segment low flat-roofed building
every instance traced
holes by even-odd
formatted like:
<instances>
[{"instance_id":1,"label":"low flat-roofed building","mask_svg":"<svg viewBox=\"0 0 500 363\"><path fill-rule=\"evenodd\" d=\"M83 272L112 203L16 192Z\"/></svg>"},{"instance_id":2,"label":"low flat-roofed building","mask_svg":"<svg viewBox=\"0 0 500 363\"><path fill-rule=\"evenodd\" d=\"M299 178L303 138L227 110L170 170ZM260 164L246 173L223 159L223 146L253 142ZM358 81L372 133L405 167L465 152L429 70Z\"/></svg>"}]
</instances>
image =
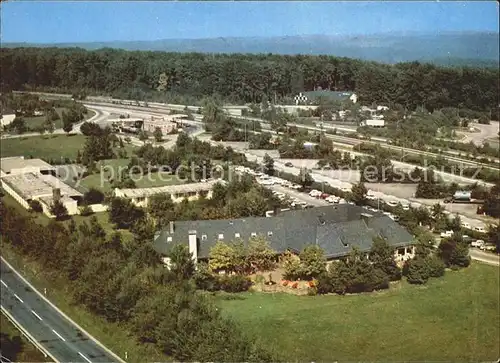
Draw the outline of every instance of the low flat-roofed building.
<instances>
[{"instance_id":1,"label":"low flat-roofed building","mask_svg":"<svg viewBox=\"0 0 500 363\"><path fill-rule=\"evenodd\" d=\"M168 134L172 132L178 128L178 124L185 120L189 116L182 114L175 114L173 115L167 115L160 117L156 117L152 116L150 120L146 119L144 122L144 130L148 132L154 132L157 127L161 130L163 134Z\"/></svg>"},{"instance_id":2,"label":"low flat-roofed building","mask_svg":"<svg viewBox=\"0 0 500 363\"><path fill-rule=\"evenodd\" d=\"M36 200L41 203L44 213L52 217L50 210L54 200L59 200L66 207L69 215L79 214L78 205L84 195L82 193L67 185L57 178L50 174L46 175L34 172L27 172L29 173L8 175L1 178L1 184L3 189L25 208L29 209L31 200Z\"/></svg>"},{"instance_id":3,"label":"low flat-roofed building","mask_svg":"<svg viewBox=\"0 0 500 363\"><path fill-rule=\"evenodd\" d=\"M143 207L147 206L149 201L149 197L156 194L166 193L171 195L172 200L177 203L180 202L186 198L189 200L197 200L202 194L207 198L211 198L213 186L218 183L226 184L224 180L210 180L206 182L192 183L176 185L171 185L159 187L149 188L123 189L116 188L114 191L114 195L118 197L130 199L135 205Z\"/></svg>"},{"instance_id":4,"label":"low flat-roofed building","mask_svg":"<svg viewBox=\"0 0 500 363\"><path fill-rule=\"evenodd\" d=\"M35 172L33 173L50 174L55 175L55 168L51 165L40 159L26 159L22 156L17 156L15 157L9 157L1 158L0 161L1 176L21 174Z\"/></svg>"}]
</instances>

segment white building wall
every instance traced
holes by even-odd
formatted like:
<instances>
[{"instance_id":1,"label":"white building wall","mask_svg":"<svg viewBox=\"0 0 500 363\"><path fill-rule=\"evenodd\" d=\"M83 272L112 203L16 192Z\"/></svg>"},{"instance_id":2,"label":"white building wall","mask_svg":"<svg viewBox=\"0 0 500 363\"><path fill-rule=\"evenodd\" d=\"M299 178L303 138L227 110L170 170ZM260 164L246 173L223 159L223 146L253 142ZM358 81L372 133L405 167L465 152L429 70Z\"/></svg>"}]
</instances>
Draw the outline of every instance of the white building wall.
<instances>
[{"instance_id":1,"label":"white building wall","mask_svg":"<svg viewBox=\"0 0 500 363\"><path fill-rule=\"evenodd\" d=\"M9 194L11 196L21 205L25 208L28 209L30 209L30 207L27 201L24 199L13 189L6 183L2 180L1 183L3 190Z\"/></svg>"}]
</instances>

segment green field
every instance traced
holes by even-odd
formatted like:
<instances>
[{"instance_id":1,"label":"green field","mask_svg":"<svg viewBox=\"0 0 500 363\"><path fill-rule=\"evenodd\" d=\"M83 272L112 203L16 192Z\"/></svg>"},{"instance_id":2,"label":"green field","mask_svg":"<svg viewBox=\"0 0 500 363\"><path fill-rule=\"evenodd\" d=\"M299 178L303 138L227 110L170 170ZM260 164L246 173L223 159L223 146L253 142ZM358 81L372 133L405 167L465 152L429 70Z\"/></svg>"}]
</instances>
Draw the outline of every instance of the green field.
<instances>
[{"instance_id":1,"label":"green field","mask_svg":"<svg viewBox=\"0 0 500 363\"><path fill-rule=\"evenodd\" d=\"M491 147L496 148L500 148L500 144L498 136L493 138L487 139L486 142L488 142Z\"/></svg>"},{"instance_id":2,"label":"green field","mask_svg":"<svg viewBox=\"0 0 500 363\"><path fill-rule=\"evenodd\" d=\"M45 124L46 120L46 119L45 115L42 116L24 117L25 122L27 127L31 130L36 130ZM55 128L59 129L63 127L62 118L62 112L68 110L65 108L56 108L56 110L60 117L60 119L54 122ZM95 112L91 110L88 110L88 112L85 116L85 120L89 119L95 115Z\"/></svg>"},{"instance_id":3,"label":"green field","mask_svg":"<svg viewBox=\"0 0 500 363\"><path fill-rule=\"evenodd\" d=\"M52 362L51 358L45 358L43 354L31 343L27 340L17 328L2 314L0 314L0 332L8 335L10 343L9 342L9 347L3 345L4 341L2 339L2 354L11 358L11 360L18 362Z\"/></svg>"},{"instance_id":4,"label":"green field","mask_svg":"<svg viewBox=\"0 0 500 363\"><path fill-rule=\"evenodd\" d=\"M130 161L127 157L126 159L116 159L104 160L96 164L98 168L104 167L104 174L96 173L88 176L81 180L80 185L84 188L95 188L104 191L111 191L111 184L108 180L108 177L116 178L119 174L120 167L124 170ZM137 188L142 188L157 187L169 185L179 184L183 182L177 180L175 177L166 173L155 172L147 175L142 175L136 174L132 175L132 179L135 181ZM133 154L127 150L129 156Z\"/></svg>"},{"instance_id":5,"label":"green field","mask_svg":"<svg viewBox=\"0 0 500 363\"><path fill-rule=\"evenodd\" d=\"M231 300L218 297L217 302L225 315L233 318L246 331L257 338L276 354L287 361L429 361L494 361L500 357L499 268L473 262L472 267L456 272L447 272L444 278L431 280L426 286L412 286L403 281L389 290L375 293L346 296L299 296L280 294L244 293L237 296L243 298Z\"/></svg>"},{"instance_id":6,"label":"green field","mask_svg":"<svg viewBox=\"0 0 500 363\"><path fill-rule=\"evenodd\" d=\"M15 138L3 139L1 140L0 153L2 157L19 156L48 159L54 159L54 160L66 157L73 159L75 159L78 151L82 149L85 141L85 136L81 135L73 135L53 134L55 135L36 136Z\"/></svg>"}]
</instances>

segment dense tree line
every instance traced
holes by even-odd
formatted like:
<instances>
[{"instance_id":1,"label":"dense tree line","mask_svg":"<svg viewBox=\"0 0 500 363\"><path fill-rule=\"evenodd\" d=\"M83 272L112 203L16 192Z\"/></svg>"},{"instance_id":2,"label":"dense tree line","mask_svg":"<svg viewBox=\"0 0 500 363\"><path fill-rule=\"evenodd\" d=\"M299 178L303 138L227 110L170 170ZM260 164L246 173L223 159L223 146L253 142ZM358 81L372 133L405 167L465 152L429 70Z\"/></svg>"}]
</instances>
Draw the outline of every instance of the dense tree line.
<instances>
[{"instance_id":1,"label":"dense tree line","mask_svg":"<svg viewBox=\"0 0 500 363\"><path fill-rule=\"evenodd\" d=\"M19 215L15 210L0 203L2 222L0 232L5 241L11 244L17 251L38 261L44 268L55 272L68 281L72 292L70 297L75 303L84 305L89 311L112 322L118 322L135 334L139 342L154 345L165 354L181 361L271 361L269 354L253 342L232 322L222 318L219 312L206 297L196 293L188 277L184 276L176 269L170 270L160 266L160 259L148 241L136 239L131 243L124 244L120 233L106 234L95 218L78 226L73 222L66 228L60 223L52 222L47 226L38 225L32 218Z\"/></svg>"},{"instance_id":2,"label":"dense tree line","mask_svg":"<svg viewBox=\"0 0 500 363\"><path fill-rule=\"evenodd\" d=\"M2 89L32 89L70 92L83 90L87 94L103 93L126 98L172 100L181 95L186 100L200 99L204 96L217 94L226 100L237 103L260 102L263 96L275 101L289 100L300 91L317 89L346 90L355 91L365 105L375 102L391 105L398 104L413 109L421 105L430 110L446 107L461 107L477 110L497 112L499 93L498 86L499 70L463 67L448 68L415 62L392 65L330 56L287 55L213 54L127 51L111 49L91 51L75 48L14 48L1 50L0 62L3 72Z\"/></svg>"}]
</instances>

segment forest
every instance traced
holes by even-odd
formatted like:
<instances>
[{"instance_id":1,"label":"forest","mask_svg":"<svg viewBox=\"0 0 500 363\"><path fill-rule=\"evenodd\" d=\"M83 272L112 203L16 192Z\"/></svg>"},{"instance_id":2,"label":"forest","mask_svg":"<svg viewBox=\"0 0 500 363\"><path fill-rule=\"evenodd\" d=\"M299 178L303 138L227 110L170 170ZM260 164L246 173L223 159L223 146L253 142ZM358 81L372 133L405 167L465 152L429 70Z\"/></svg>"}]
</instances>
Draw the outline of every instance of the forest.
<instances>
[{"instance_id":1,"label":"forest","mask_svg":"<svg viewBox=\"0 0 500 363\"><path fill-rule=\"evenodd\" d=\"M412 110L422 105L430 111L446 107L456 107L492 113L494 119L498 110L499 89L498 85L499 73L498 69L458 67L451 68L413 62L390 65L367 61L329 56L250 54L222 54L176 53L119 50L107 48L89 52L78 48L6 48L0 50L0 63L2 70L2 88L4 92L10 90L33 90L71 93L82 92L139 100L152 100L185 103L198 103L205 96L217 96L226 102L237 104L248 103L260 103L264 97L274 102L290 103L298 92L319 89L356 91L362 104L378 103L392 106L397 104Z\"/></svg>"}]
</instances>

